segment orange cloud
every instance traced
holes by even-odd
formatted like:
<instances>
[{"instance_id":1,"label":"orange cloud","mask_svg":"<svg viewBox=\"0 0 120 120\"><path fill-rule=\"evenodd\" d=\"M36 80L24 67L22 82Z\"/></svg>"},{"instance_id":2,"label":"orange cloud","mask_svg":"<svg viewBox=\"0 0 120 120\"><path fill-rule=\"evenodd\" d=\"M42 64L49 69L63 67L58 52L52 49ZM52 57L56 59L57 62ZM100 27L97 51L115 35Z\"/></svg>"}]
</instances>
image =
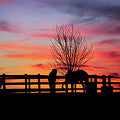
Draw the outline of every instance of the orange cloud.
<instances>
[{"instance_id":1,"label":"orange cloud","mask_svg":"<svg viewBox=\"0 0 120 120\"><path fill-rule=\"evenodd\" d=\"M101 58L105 59L109 61L119 62L120 58L120 51L119 53L120 50L118 49L104 49L100 50L96 50L95 53L95 57L97 58ZM102 62L102 61L101 60L101 62Z\"/></svg>"},{"instance_id":2,"label":"orange cloud","mask_svg":"<svg viewBox=\"0 0 120 120\"><path fill-rule=\"evenodd\" d=\"M9 54L1 55L0 56L2 58L14 59L27 60L31 60L29 61L34 60L44 60L48 59L50 55L49 56L50 47L48 46L27 46L13 45L0 45L0 50L3 50ZM17 51L22 51L22 53L20 52L18 53ZM27 53L24 52L27 51Z\"/></svg>"},{"instance_id":3,"label":"orange cloud","mask_svg":"<svg viewBox=\"0 0 120 120\"><path fill-rule=\"evenodd\" d=\"M50 47L48 46L24 46L20 45L22 46L18 45L0 45L0 49L3 50L15 50L28 51L49 51Z\"/></svg>"},{"instance_id":4,"label":"orange cloud","mask_svg":"<svg viewBox=\"0 0 120 120\"><path fill-rule=\"evenodd\" d=\"M9 58L7 59L11 58L9 59L16 59L25 60L29 60L32 61L30 60L35 61L37 60L37 61L41 60L45 60L49 58L49 54L47 53L27 53L29 54L25 53L27 54L16 54L2 55L0 57L3 58Z\"/></svg>"}]
</instances>

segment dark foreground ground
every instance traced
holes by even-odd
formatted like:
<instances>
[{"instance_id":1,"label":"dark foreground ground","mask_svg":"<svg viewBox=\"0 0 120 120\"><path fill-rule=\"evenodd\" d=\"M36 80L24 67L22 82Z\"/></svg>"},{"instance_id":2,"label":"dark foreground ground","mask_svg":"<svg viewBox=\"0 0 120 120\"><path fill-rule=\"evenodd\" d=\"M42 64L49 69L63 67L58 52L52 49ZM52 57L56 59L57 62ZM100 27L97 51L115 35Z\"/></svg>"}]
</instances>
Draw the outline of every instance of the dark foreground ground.
<instances>
[{"instance_id":1,"label":"dark foreground ground","mask_svg":"<svg viewBox=\"0 0 120 120\"><path fill-rule=\"evenodd\" d=\"M5 120L3 119L10 120L54 120L52 119L59 120L57 119L65 120L63 119L70 120L96 120L107 120L113 118L111 119L117 120L115 119L120 119L120 95L117 94L112 96L113 97L104 97L100 95L95 96L97 97L83 95L81 94L67 94L69 95L63 94L57 94L53 95L49 94L42 94L40 95L36 94L33 94L29 95L10 95L0 96L0 115L1 119L0 120Z\"/></svg>"}]
</instances>

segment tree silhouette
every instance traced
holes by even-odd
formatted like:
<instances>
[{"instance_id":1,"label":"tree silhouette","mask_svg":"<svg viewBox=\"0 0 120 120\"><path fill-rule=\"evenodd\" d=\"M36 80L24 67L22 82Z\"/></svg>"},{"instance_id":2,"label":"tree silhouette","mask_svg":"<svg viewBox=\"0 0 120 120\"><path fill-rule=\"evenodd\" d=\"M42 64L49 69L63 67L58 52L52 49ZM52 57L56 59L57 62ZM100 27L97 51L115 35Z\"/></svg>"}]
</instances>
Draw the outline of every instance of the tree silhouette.
<instances>
[{"instance_id":1,"label":"tree silhouette","mask_svg":"<svg viewBox=\"0 0 120 120\"><path fill-rule=\"evenodd\" d=\"M74 70L78 69L88 62L93 56L92 47L89 47L86 41L81 35L79 30L78 29L76 30L73 25L68 25L64 26L57 26L55 32L55 38L52 40L51 41L52 45L51 46L52 53L51 54L53 58L54 62L54 67L59 70L63 73L64 73L69 70L76 71Z\"/></svg>"}]
</instances>

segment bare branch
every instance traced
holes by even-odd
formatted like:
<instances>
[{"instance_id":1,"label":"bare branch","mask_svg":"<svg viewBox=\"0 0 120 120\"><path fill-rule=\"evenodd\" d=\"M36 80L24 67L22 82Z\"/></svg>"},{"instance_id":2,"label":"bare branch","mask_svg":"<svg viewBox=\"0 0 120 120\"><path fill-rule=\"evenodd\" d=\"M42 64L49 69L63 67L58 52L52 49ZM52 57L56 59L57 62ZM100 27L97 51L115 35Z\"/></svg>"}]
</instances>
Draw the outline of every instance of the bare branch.
<instances>
[{"instance_id":1,"label":"bare branch","mask_svg":"<svg viewBox=\"0 0 120 120\"><path fill-rule=\"evenodd\" d=\"M80 30L75 30L73 25L68 25L70 26L56 26L55 35L56 36L54 40L50 42L52 43L52 44L51 48L52 52L52 54L51 54L55 63L54 63L57 69L61 70L62 73L66 72L66 70L74 70L78 69L83 65L87 63L93 56L92 51L92 47L88 47L88 45L86 41L84 40L79 31Z\"/></svg>"}]
</instances>

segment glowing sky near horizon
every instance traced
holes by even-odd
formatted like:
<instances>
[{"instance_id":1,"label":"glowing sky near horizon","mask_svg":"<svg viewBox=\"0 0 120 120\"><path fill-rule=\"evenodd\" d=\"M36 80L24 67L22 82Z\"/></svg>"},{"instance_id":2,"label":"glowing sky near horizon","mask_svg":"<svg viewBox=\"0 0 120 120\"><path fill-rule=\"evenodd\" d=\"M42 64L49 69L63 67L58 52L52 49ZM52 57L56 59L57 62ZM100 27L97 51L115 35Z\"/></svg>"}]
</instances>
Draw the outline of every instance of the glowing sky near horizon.
<instances>
[{"instance_id":1,"label":"glowing sky near horizon","mask_svg":"<svg viewBox=\"0 0 120 120\"><path fill-rule=\"evenodd\" d=\"M48 59L50 59L50 39L52 39L53 33L54 28L55 30L56 24L61 25L67 25L72 24L79 28L82 35L84 35L88 43L92 45L94 49L94 58L86 64L83 68L90 74L97 74L99 75L104 74L108 75L108 74L117 76L120 75L120 0L61 0L0 0L0 73L13 74L39 74L37 73L43 74L47 74L52 70L48 65Z\"/></svg>"}]
</instances>

